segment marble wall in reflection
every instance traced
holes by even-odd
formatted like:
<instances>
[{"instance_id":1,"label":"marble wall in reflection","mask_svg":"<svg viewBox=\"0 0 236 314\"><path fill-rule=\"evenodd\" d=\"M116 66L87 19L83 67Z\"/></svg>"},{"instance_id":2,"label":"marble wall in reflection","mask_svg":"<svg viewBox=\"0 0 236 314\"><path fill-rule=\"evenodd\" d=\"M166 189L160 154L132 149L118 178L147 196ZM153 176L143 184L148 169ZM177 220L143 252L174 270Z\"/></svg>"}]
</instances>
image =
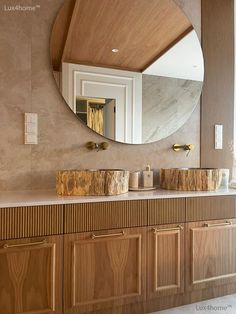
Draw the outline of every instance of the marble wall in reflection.
<instances>
[{"instance_id":1,"label":"marble wall in reflection","mask_svg":"<svg viewBox=\"0 0 236 314\"><path fill-rule=\"evenodd\" d=\"M175 78L165 77L150 75L143 75L143 106L142 135L143 143L146 143L156 141L166 137L175 132L189 119L199 100L203 83L199 81L194 81Z\"/></svg>"}]
</instances>

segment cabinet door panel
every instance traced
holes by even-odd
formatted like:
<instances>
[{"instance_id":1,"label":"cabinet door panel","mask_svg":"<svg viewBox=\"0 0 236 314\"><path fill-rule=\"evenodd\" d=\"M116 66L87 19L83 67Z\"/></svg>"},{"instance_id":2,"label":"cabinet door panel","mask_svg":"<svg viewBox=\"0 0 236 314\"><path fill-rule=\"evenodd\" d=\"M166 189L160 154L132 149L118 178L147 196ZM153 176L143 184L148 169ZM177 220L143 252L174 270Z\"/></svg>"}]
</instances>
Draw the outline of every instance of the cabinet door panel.
<instances>
[{"instance_id":1,"label":"cabinet door panel","mask_svg":"<svg viewBox=\"0 0 236 314\"><path fill-rule=\"evenodd\" d=\"M203 223L192 223L188 225L189 251L189 255L187 258L190 264L187 276L188 282L187 282L189 290L196 289L201 289L217 285L230 283L231 282L236 282L236 220L227 221L210 221Z\"/></svg>"},{"instance_id":2,"label":"cabinet door panel","mask_svg":"<svg viewBox=\"0 0 236 314\"><path fill-rule=\"evenodd\" d=\"M148 298L150 299L166 295L174 295L183 292L184 288L183 270L184 256L184 233L183 226L175 225L164 225L149 229L148 234Z\"/></svg>"},{"instance_id":3,"label":"cabinet door panel","mask_svg":"<svg viewBox=\"0 0 236 314\"><path fill-rule=\"evenodd\" d=\"M15 240L0 243L0 305L1 313L8 314L18 313L22 314L61 313L61 293L60 276L61 272L60 261L62 257L60 254L61 244L60 237L48 237L44 239L31 238L33 239Z\"/></svg>"},{"instance_id":4,"label":"cabinet door panel","mask_svg":"<svg viewBox=\"0 0 236 314\"><path fill-rule=\"evenodd\" d=\"M65 295L66 313L74 313L75 310L79 312L89 311L136 302L144 300L144 279L145 255L144 248L145 234L142 229L126 229L124 234L120 231L108 231L104 233L96 233L95 237L90 233L71 235L66 236L65 245Z\"/></svg>"}]
</instances>

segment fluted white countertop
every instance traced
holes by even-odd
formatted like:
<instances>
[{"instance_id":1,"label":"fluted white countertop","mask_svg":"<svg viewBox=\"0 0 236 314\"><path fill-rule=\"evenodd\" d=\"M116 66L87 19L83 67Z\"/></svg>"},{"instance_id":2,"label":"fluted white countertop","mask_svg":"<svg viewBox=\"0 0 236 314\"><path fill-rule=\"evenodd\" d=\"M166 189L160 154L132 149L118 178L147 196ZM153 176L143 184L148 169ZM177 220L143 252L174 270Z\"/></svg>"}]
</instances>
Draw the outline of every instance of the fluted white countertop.
<instances>
[{"instance_id":1,"label":"fluted white countertop","mask_svg":"<svg viewBox=\"0 0 236 314\"><path fill-rule=\"evenodd\" d=\"M158 189L153 191L131 192L124 194L116 196L91 196L83 197L85 196L64 197L58 196L54 190L46 191L20 191L4 192L0 192L0 208L15 207L26 206L49 205L63 204L84 203L96 202L119 201L129 200L152 199L181 198L190 197L223 196L236 195L236 189L220 189L216 191L212 192L189 192L175 191Z\"/></svg>"}]
</instances>

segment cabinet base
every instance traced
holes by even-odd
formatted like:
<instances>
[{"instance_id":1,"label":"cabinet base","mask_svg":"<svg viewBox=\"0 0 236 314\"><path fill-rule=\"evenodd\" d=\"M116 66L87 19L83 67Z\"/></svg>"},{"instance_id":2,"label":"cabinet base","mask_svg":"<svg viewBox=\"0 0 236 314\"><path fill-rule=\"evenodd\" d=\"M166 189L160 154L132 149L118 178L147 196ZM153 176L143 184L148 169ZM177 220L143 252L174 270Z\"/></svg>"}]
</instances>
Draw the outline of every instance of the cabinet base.
<instances>
[{"instance_id":1,"label":"cabinet base","mask_svg":"<svg viewBox=\"0 0 236 314\"><path fill-rule=\"evenodd\" d=\"M72 314L143 314L147 313L146 308L146 303L133 303L135 304L130 304L117 307L110 308L106 309L97 310L92 312L85 312L81 313L81 311L76 311L76 310L68 313ZM65 314L67 314L67 313L66 311Z\"/></svg>"},{"instance_id":2,"label":"cabinet base","mask_svg":"<svg viewBox=\"0 0 236 314\"><path fill-rule=\"evenodd\" d=\"M86 314L143 314L150 313L166 309L180 306L206 300L236 293L236 283L230 284L222 286L218 286L211 288L186 293L172 296L161 297L145 303L139 303L127 305L120 307L111 308L106 310L97 311L88 313Z\"/></svg>"},{"instance_id":3,"label":"cabinet base","mask_svg":"<svg viewBox=\"0 0 236 314\"><path fill-rule=\"evenodd\" d=\"M221 286L217 286L210 288L202 290L198 290L191 292L187 292L184 294L177 295L173 296L169 296L163 297L147 302L146 307L146 313L151 313L153 312L176 307L184 305L202 301L219 297L236 293L236 283L232 283L234 284L230 284Z\"/></svg>"}]
</instances>

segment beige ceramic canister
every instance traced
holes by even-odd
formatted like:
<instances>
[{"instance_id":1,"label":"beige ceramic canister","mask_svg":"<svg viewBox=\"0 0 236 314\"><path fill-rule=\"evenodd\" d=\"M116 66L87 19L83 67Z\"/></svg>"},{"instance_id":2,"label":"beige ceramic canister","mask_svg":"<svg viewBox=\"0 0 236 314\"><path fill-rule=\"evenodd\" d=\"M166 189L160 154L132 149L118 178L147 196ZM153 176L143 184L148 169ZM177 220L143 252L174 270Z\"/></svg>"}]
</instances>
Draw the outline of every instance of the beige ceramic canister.
<instances>
[{"instance_id":1,"label":"beige ceramic canister","mask_svg":"<svg viewBox=\"0 0 236 314\"><path fill-rule=\"evenodd\" d=\"M130 188L134 188L138 189L139 187L140 171L136 171L134 172L130 172L129 181L129 186Z\"/></svg>"}]
</instances>

